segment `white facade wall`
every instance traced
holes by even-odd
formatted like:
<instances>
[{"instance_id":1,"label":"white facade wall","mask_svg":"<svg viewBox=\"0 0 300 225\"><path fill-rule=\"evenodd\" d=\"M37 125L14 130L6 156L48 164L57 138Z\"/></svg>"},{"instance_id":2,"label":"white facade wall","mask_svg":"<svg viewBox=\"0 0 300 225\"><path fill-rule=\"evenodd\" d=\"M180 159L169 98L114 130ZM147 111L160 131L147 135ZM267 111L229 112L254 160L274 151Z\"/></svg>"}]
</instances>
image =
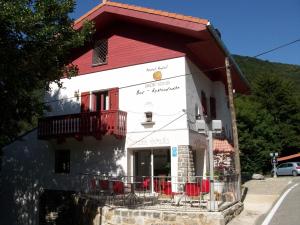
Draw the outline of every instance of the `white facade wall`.
<instances>
[{"instance_id":1,"label":"white facade wall","mask_svg":"<svg viewBox=\"0 0 300 225\"><path fill-rule=\"evenodd\" d=\"M189 125L191 131L195 130L195 117L198 112L203 120L203 115L201 103L201 90L206 94L208 115L210 115L210 97L214 97L216 100L216 120L222 120L222 126L224 127L225 131L227 137L231 137L231 128L232 130L231 122L231 118L228 104L227 103L228 99L226 93L225 85L220 81L213 82L200 71L191 61L187 60L186 63L186 72L189 76L186 77L187 105L187 110Z\"/></svg>"},{"instance_id":2,"label":"white facade wall","mask_svg":"<svg viewBox=\"0 0 300 225\"><path fill-rule=\"evenodd\" d=\"M194 65L191 61L187 59L186 62L186 87L187 109L187 117L189 129L189 146L190 144L195 152L196 150L196 166L195 164L196 175L205 175L208 169L207 167L208 155L206 150L208 145L205 134L199 134L196 129L196 115L201 115L201 119L204 119L201 101L201 91L205 92L206 98L208 115L210 115L210 97L214 97L216 100L216 119L221 120L227 137L231 137L231 121L230 112L227 106L227 101L225 85L219 81L215 82L211 81L208 77L204 75L198 67ZM207 124L207 129L209 129L209 124Z\"/></svg>"},{"instance_id":3,"label":"white facade wall","mask_svg":"<svg viewBox=\"0 0 300 225\"><path fill-rule=\"evenodd\" d=\"M68 79L63 79L63 88L58 89L54 83L52 86L52 92L46 97L48 102L54 101L51 106L52 110L48 115L60 115L80 112L80 99L73 98L75 91L80 93L89 91L106 90L110 88L119 87L119 109L123 111L127 112L127 131L124 156L117 161L118 167L120 164L124 171L132 174L132 160L128 161L126 149L148 149L162 147L170 148L189 144L187 121L184 111L186 109L185 84L185 58L181 57L172 59L121 68L89 74ZM146 111L152 111L154 125L144 125ZM171 162L173 166L172 174L176 176L177 157L173 156ZM162 73L162 80L156 82L153 77L153 73L159 71ZM56 99L67 99L62 101L55 101ZM100 140L96 145L103 145ZM70 143L67 147L73 149ZM127 168L128 162L131 167Z\"/></svg>"},{"instance_id":4,"label":"white facade wall","mask_svg":"<svg viewBox=\"0 0 300 225\"><path fill-rule=\"evenodd\" d=\"M87 186L87 177L83 174L94 174L99 171L106 174L116 175L117 174L124 174L123 167L117 163L119 159L124 157L124 150L125 140L117 140L112 136L101 139L101 144L96 143L100 141L92 137L89 137L80 142L74 139L68 139L65 144L57 144L56 140L50 141L37 140L37 131L36 129L4 148L3 167L0 173L0 224L38 224L38 199L43 190L48 189L54 190L77 191L84 190ZM62 150L65 149L70 149L70 174L59 174L55 173L55 150Z\"/></svg>"},{"instance_id":5,"label":"white facade wall","mask_svg":"<svg viewBox=\"0 0 300 225\"><path fill-rule=\"evenodd\" d=\"M177 176L178 162L178 145L190 145L196 152L196 175L204 175L206 170L206 140L205 135L199 134L195 131L195 120L196 108L201 108L201 89L206 93L207 99L211 96L216 97L217 109L217 119L221 119L225 128L230 128L230 115L226 103L225 86L220 82L212 82L194 65L184 57L172 59L121 68L79 76L69 79L63 79L63 88L59 89L53 83L51 92L46 97L46 101L50 102L52 110L46 115L62 115L80 112L80 98L73 97L76 91L80 93L89 91L106 90L110 88L119 87L119 109L127 113L127 134L125 139L117 139L113 136L104 136L101 140L97 140L93 137L83 137L82 142L70 137L59 145L55 139L51 141L44 141L38 140L36 130L23 137L24 138L9 145L4 149L3 168L0 175L2 201L1 206L8 205L6 209L0 208L1 216L7 215L8 220L12 219L17 221L16 224L36 224L38 213L38 195L42 189L73 190L80 190L80 175L86 173L94 173L98 172L115 175L133 174L133 151L149 149L170 149L171 159L171 176ZM61 149L70 149L70 174L54 174L54 152ZM146 111L152 111L154 124L144 125ZM153 75L155 71L160 71L162 75L162 80L154 82ZM14 204L17 211L5 210L12 208Z\"/></svg>"}]
</instances>

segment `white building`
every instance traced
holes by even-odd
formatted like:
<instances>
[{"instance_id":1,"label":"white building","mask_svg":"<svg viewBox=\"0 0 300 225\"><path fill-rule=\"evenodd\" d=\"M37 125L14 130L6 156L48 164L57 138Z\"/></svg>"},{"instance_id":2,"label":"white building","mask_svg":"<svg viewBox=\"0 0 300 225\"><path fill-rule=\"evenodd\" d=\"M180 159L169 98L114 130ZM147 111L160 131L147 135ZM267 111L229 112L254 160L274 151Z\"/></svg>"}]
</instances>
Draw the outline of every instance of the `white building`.
<instances>
[{"instance_id":1,"label":"white building","mask_svg":"<svg viewBox=\"0 0 300 225\"><path fill-rule=\"evenodd\" d=\"M5 147L1 173L1 183L0 224L9 224L4 221L11 221L15 224L38 224L39 196L43 189L79 191L80 187L79 175L87 173L98 173L110 175L149 176L170 175L176 177L191 175L205 176L207 169L207 146L206 135L197 133L196 118L206 119L208 127L212 118L222 120L224 131L228 140L232 140L232 127L227 94L225 69L220 67L224 66L225 57L229 57L232 64L231 68L234 90L244 93L248 91L248 86L234 61L224 46L217 32L207 20L190 17L112 2L107 2L96 7L75 22L75 28L80 29L84 20L94 20L96 27L95 41L93 45L80 49L72 62L78 65L79 75L70 79L62 79L63 89L52 84L52 91L46 95L45 100L52 109L39 122L39 127Z\"/></svg>"}]
</instances>

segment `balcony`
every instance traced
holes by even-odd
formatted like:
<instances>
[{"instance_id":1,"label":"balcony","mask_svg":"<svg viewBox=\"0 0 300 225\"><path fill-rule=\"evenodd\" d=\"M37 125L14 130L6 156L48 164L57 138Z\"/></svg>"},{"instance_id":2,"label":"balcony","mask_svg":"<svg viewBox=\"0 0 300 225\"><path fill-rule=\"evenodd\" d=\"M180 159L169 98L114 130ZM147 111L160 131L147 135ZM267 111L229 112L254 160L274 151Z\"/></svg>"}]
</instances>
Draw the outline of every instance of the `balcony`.
<instances>
[{"instance_id":1,"label":"balcony","mask_svg":"<svg viewBox=\"0 0 300 225\"><path fill-rule=\"evenodd\" d=\"M38 124L38 139L46 139L57 138L58 140L62 140L67 137L73 137L80 141L85 136L93 136L99 140L104 135L114 135L118 138L123 138L126 134L126 121L127 113L119 110L108 110L106 111L85 112L81 113L47 117L39 119Z\"/></svg>"}]
</instances>

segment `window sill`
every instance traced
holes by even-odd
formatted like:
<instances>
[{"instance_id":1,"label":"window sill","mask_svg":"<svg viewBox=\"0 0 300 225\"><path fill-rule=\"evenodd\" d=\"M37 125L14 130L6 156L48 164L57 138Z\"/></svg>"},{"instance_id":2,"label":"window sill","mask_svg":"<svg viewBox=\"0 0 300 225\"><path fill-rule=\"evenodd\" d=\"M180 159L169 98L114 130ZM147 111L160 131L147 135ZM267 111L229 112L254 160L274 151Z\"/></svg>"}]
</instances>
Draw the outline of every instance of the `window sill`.
<instances>
[{"instance_id":1,"label":"window sill","mask_svg":"<svg viewBox=\"0 0 300 225\"><path fill-rule=\"evenodd\" d=\"M102 63L93 64L90 66L95 67L105 65L107 65L107 62Z\"/></svg>"},{"instance_id":2,"label":"window sill","mask_svg":"<svg viewBox=\"0 0 300 225\"><path fill-rule=\"evenodd\" d=\"M152 121L150 122L142 122L141 125L142 125L146 128L154 127L152 126L156 123Z\"/></svg>"}]
</instances>

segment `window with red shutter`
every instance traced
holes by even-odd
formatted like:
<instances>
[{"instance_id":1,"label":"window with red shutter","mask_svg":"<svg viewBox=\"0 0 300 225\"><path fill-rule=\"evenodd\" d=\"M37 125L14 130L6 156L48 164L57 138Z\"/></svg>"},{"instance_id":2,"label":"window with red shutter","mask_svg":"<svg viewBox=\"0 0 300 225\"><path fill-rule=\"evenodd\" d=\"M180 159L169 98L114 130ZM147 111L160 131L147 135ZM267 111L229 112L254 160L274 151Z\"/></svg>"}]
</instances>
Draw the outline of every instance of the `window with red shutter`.
<instances>
[{"instance_id":1,"label":"window with red shutter","mask_svg":"<svg viewBox=\"0 0 300 225\"><path fill-rule=\"evenodd\" d=\"M111 110L118 110L119 108L119 88L113 88L108 91L109 99L109 106Z\"/></svg>"},{"instance_id":2,"label":"window with red shutter","mask_svg":"<svg viewBox=\"0 0 300 225\"><path fill-rule=\"evenodd\" d=\"M109 100L108 91L101 91L97 92L94 92L92 95L92 106L91 110L94 111L98 111L109 110Z\"/></svg>"},{"instance_id":3,"label":"window with red shutter","mask_svg":"<svg viewBox=\"0 0 300 225\"><path fill-rule=\"evenodd\" d=\"M95 111L114 110L118 110L119 108L119 89L117 88L113 88L105 91L101 91L93 92L90 96L90 92L83 92L81 95L81 112ZM91 99L91 106L90 103L90 97Z\"/></svg>"},{"instance_id":4,"label":"window with red shutter","mask_svg":"<svg viewBox=\"0 0 300 225\"><path fill-rule=\"evenodd\" d=\"M210 97L210 111L211 119L216 119L216 99L214 97Z\"/></svg>"},{"instance_id":5,"label":"window with red shutter","mask_svg":"<svg viewBox=\"0 0 300 225\"><path fill-rule=\"evenodd\" d=\"M203 115L207 115L207 105L206 96L204 92L202 90L201 93L201 101L203 113Z\"/></svg>"},{"instance_id":6,"label":"window with red shutter","mask_svg":"<svg viewBox=\"0 0 300 225\"><path fill-rule=\"evenodd\" d=\"M90 93L88 92L82 92L81 95L81 112L88 112L90 109L89 104L90 106Z\"/></svg>"}]
</instances>

